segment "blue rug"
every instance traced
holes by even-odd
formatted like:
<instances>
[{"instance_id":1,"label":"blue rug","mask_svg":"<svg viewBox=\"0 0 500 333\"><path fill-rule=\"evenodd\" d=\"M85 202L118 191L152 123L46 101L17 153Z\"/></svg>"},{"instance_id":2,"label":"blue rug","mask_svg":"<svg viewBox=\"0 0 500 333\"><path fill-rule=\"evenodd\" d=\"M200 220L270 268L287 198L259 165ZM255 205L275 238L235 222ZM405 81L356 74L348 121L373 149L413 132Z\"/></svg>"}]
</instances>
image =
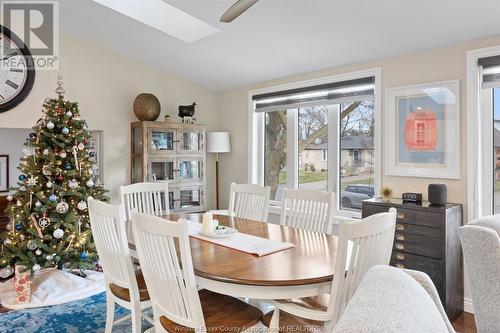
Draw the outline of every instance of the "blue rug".
<instances>
[{"instance_id":1,"label":"blue rug","mask_svg":"<svg viewBox=\"0 0 500 333\"><path fill-rule=\"evenodd\" d=\"M61 333L65 332L72 333L85 333L104 332L106 315L106 296L104 292L84 299L59 305L48 307L7 312L0 315L0 333ZM131 320L127 320L113 326L113 333L131 332ZM115 320L120 318L125 315L129 314L129 311L115 304ZM142 326L144 330L152 326L149 323L143 320Z\"/></svg>"}]
</instances>

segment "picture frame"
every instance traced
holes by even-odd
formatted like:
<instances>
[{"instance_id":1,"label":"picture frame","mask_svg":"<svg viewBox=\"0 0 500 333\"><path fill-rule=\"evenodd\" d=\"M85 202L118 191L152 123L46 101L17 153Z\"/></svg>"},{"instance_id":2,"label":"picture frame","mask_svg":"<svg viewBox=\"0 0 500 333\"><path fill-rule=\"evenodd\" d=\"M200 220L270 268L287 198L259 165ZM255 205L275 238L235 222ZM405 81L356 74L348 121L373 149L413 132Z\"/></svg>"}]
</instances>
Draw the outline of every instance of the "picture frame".
<instances>
[{"instance_id":1,"label":"picture frame","mask_svg":"<svg viewBox=\"0 0 500 333\"><path fill-rule=\"evenodd\" d=\"M385 103L386 107L386 126L385 147L386 151L385 170L387 175L395 176L456 179L460 178L460 80L438 82L391 88L386 89Z\"/></svg>"},{"instance_id":2,"label":"picture frame","mask_svg":"<svg viewBox=\"0 0 500 333\"><path fill-rule=\"evenodd\" d=\"M0 193L3 192L8 192L9 188L9 155L0 155Z\"/></svg>"}]
</instances>

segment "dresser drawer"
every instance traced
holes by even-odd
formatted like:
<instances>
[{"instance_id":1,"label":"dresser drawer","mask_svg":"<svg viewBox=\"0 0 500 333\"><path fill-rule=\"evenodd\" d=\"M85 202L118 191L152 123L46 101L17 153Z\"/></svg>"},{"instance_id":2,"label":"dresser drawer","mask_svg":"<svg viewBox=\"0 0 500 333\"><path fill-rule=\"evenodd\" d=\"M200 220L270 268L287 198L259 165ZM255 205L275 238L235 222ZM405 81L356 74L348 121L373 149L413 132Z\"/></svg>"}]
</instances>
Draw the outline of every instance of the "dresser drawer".
<instances>
[{"instance_id":1,"label":"dresser drawer","mask_svg":"<svg viewBox=\"0 0 500 333\"><path fill-rule=\"evenodd\" d=\"M424 209L420 209L399 207L395 207L397 210L397 222L400 222L408 224L424 226L434 228L442 229L445 217L443 212L435 211L428 211ZM384 205L376 205L367 203L363 203L363 218L371 215L379 213L386 212L391 208L390 204Z\"/></svg>"},{"instance_id":2,"label":"dresser drawer","mask_svg":"<svg viewBox=\"0 0 500 333\"><path fill-rule=\"evenodd\" d=\"M413 234L403 233L396 231L394 239L394 244L393 249L396 251L408 253L439 259L443 259L443 249L442 242L438 239L431 238L424 236Z\"/></svg>"},{"instance_id":3,"label":"dresser drawer","mask_svg":"<svg viewBox=\"0 0 500 333\"><path fill-rule=\"evenodd\" d=\"M433 259L400 252L397 251L393 251L391 260L390 264L395 267L415 270L424 272L429 276L435 285L439 293L441 298L443 297L443 270L442 266L443 264L442 260Z\"/></svg>"}]
</instances>

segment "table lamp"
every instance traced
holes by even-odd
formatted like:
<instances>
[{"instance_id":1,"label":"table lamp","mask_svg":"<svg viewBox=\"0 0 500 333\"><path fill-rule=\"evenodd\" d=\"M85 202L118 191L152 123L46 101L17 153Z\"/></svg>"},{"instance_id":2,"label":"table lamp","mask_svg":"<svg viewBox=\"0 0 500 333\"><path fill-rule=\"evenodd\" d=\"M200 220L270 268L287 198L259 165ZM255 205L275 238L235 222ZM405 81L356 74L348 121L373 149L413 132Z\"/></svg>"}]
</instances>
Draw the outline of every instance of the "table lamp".
<instances>
[{"instance_id":1,"label":"table lamp","mask_svg":"<svg viewBox=\"0 0 500 333\"><path fill-rule=\"evenodd\" d=\"M228 132L212 132L207 134L207 153L216 153L216 209L219 209L219 191L218 186L219 180L218 181L219 176L218 174L219 153L225 153L230 152L230 141Z\"/></svg>"}]
</instances>

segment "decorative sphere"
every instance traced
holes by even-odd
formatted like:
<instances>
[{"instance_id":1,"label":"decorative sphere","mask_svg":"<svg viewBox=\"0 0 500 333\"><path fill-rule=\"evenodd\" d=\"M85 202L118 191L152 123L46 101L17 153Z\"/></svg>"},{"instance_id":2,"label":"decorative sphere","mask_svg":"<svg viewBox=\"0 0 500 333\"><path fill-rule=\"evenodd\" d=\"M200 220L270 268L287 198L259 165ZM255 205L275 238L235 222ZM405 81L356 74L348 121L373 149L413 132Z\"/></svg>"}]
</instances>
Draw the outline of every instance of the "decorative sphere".
<instances>
[{"instance_id":1,"label":"decorative sphere","mask_svg":"<svg viewBox=\"0 0 500 333\"><path fill-rule=\"evenodd\" d=\"M20 186L19 189L21 191L25 191L26 189L26 187L24 186Z\"/></svg>"},{"instance_id":2,"label":"decorative sphere","mask_svg":"<svg viewBox=\"0 0 500 333\"><path fill-rule=\"evenodd\" d=\"M78 187L78 182L74 179L73 179L69 182L68 186L72 189L74 189Z\"/></svg>"},{"instance_id":3,"label":"decorative sphere","mask_svg":"<svg viewBox=\"0 0 500 333\"><path fill-rule=\"evenodd\" d=\"M12 243L11 239L8 238L4 240L3 244L6 245L10 245Z\"/></svg>"},{"instance_id":4,"label":"decorative sphere","mask_svg":"<svg viewBox=\"0 0 500 333\"><path fill-rule=\"evenodd\" d=\"M56 180L60 182L64 180L64 177L62 175L58 175L56 178Z\"/></svg>"},{"instance_id":5,"label":"decorative sphere","mask_svg":"<svg viewBox=\"0 0 500 333\"><path fill-rule=\"evenodd\" d=\"M54 229L53 236L54 238L59 239L63 237L64 233L65 232L61 229L59 228L55 230Z\"/></svg>"},{"instance_id":6,"label":"decorative sphere","mask_svg":"<svg viewBox=\"0 0 500 333\"><path fill-rule=\"evenodd\" d=\"M69 163L66 163L64 167L65 167L66 170L71 170L72 168L72 164L68 162Z\"/></svg>"},{"instance_id":7,"label":"decorative sphere","mask_svg":"<svg viewBox=\"0 0 500 333\"><path fill-rule=\"evenodd\" d=\"M3 279L7 278L13 274L14 273L14 269L10 266L8 266L0 270L0 278L4 278Z\"/></svg>"},{"instance_id":8,"label":"decorative sphere","mask_svg":"<svg viewBox=\"0 0 500 333\"><path fill-rule=\"evenodd\" d=\"M27 245L27 249L32 251L38 248L37 247L37 246L35 241L31 240L29 241L28 241Z\"/></svg>"},{"instance_id":9,"label":"decorative sphere","mask_svg":"<svg viewBox=\"0 0 500 333\"><path fill-rule=\"evenodd\" d=\"M21 175L20 174L18 178L20 181L24 181L26 179L26 175L22 174Z\"/></svg>"},{"instance_id":10,"label":"decorative sphere","mask_svg":"<svg viewBox=\"0 0 500 333\"><path fill-rule=\"evenodd\" d=\"M54 123L49 121L46 125L47 128L49 129L53 129L55 125L54 124Z\"/></svg>"},{"instance_id":11,"label":"decorative sphere","mask_svg":"<svg viewBox=\"0 0 500 333\"><path fill-rule=\"evenodd\" d=\"M41 268L42 267L38 264L36 264L32 266L32 270L35 272L40 270Z\"/></svg>"},{"instance_id":12,"label":"decorative sphere","mask_svg":"<svg viewBox=\"0 0 500 333\"><path fill-rule=\"evenodd\" d=\"M85 251L83 251L80 255L80 257L81 259L86 260L88 257L88 253Z\"/></svg>"},{"instance_id":13,"label":"decorative sphere","mask_svg":"<svg viewBox=\"0 0 500 333\"><path fill-rule=\"evenodd\" d=\"M38 199L35 203L35 207L36 207L38 208L42 206L42 201L41 203Z\"/></svg>"},{"instance_id":14,"label":"decorative sphere","mask_svg":"<svg viewBox=\"0 0 500 333\"><path fill-rule=\"evenodd\" d=\"M83 150L85 147L86 146L82 143L80 143L79 142L78 147L79 150Z\"/></svg>"},{"instance_id":15,"label":"decorative sphere","mask_svg":"<svg viewBox=\"0 0 500 333\"><path fill-rule=\"evenodd\" d=\"M87 187L93 187L94 185L94 181L91 179L86 182Z\"/></svg>"},{"instance_id":16,"label":"decorative sphere","mask_svg":"<svg viewBox=\"0 0 500 333\"><path fill-rule=\"evenodd\" d=\"M46 185L47 188L51 188L53 186L53 182L52 181L48 181L46 184Z\"/></svg>"},{"instance_id":17,"label":"decorative sphere","mask_svg":"<svg viewBox=\"0 0 500 333\"><path fill-rule=\"evenodd\" d=\"M66 150L65 152L64 150L60 152L59 155L61 158L66 158L67 155Z\"/></svg>"},{"instance_id":18,"label":"decorative sphere","mask_svg":"<svg viewBox=\"0 0 500 333\"><path fill-rule=\"evenodd\" d=\"M93 151L89 152L89 154L90 157L95 157L96 155L97 154Z\"/></svg>"},{"instance_id":19,"label":"decorative sphere","mask_svg":"<svg viewBox=\"0 0 500 333\"><path fill-rule=\"evenodd\" d=\"M49 148L48 150L47 148L43 150L43 155L48 155L49 153Z\"/></svg>"},{"instance_id":20,"label":"decorative sphere","mask_svg":"<svg viewBox=\"0 0 500 333\"><path fill-rule=\"evenodd\" d=\"M33 149L29 148L24 148L23 150L23 154L27 156L29 156L33 155Z\"/></svg>"},{"instance_id":21,"label":"decorative sphere","mask_svg":"<svg viewBox=\"0 0 500 333\"><path fill-rule=\"evenodd\" d=\"M51 194L48 199L49 199L50 202L55 202L57 200L57 196L53 194Z\"/></svg>"},{"instance_id":22,"label":"decorative sphere","mask_svg":"<svg viewBox=\"0 0 500 333\"><path fill-rule=\"evenodd\" d=\"M37 134L33 132L29 134L29 136L31 139L35 139L37 136Z\"/></svg>"},{"instance_id":23,"label":"decorative sphere","mask_svg":"<svg viewBox=\"0 0 500 333\"><path fill-rule=\"evenodd\" d=\"M98 168L96 164L93 164L91 168L93 171L97 171Z\"/></svg>"},{"instance_id":24,"label":"decorative sphere","mask_svg":"<svg viewBox=\"0 0 500 333\"><path fill-rule=\"evenodd\" d=\"M19 199L19 201L17 201L16 205L20 207L21 205L22 207L22 203Z\"/></svg>"},{"instance_id":25,"label":"decorative sphere","mask_svg":"<svg viewBox=\"0 0 500 333\"><path fill-rule=\"evenodd\" d=\"M67 111L66 114L67 117L71 117L73 115L71 111Z\"/></svg>"},{"instance_id":26,"label":"decorative sphere","mask_svg":"<svg viewBox=\"0 0 500 333\"><path fill-rule=\"evenodd\" d=\"M77 204L77 208L80 210L85 210L87 207L87 205L85 201L81 201Z\"/></svg>"},{"instance_id":27,"label":"decorative sphere","mask_svg":"<svg viewBox=\"0 0 500 333\"><path fill-rule=\"evenodd\" d=\"M52 255L48 255L44 258L48 261L54 260L53 259L54 257Z\"/></svg>"},{"instance_id":28,"label":"decorative sphere","mask_svg":"<svg viewBox=\"0 0 500 333\"><path fill-rule=\"evenodd\" d=\"M63 214L67 212L69 208L69 206L66 202L62 201L58 203L56 207L56 211L61 214Z\"/></svg>"},{"instance_id":29,"label":"decorative sphere","mask_svg":"<svg viewBox=\"0 0 500 333\"><path fill-rule=\"evenodd\" d=\"M15 227L16 230L19 231L23 229L23 226L20 224L16 224Z\"/></svg>"},{"instance_id":30,"label":"decorative sphere","mask_svg":"<svg viewBox=\"0 0 500 333\"><path fill-rule=\"evenodd\" d=\"M152 94L148 93L140 93L135 99L133 105L134 112L137 118L141 121L154 121L158 118L161 109L159 100Z\"/></svg>"},{"instance_id":31,"label":"decorative sphere","mask_svg":"<svg viewBox=\"0 0 500 333\"><path fill-rule=\"evenodd\" d=\"M43 253L42 252L40 249L37 249L35 252L36 255L39 256Z\"/></svg>"},{"instance_id":32,"label":"decorative sphere","mask_svg":"<svg viewBox=\"0 0 500 333\"><path fill-rule=\"evenodd\" d=\"M69 134L69 129L66 127L64 127L61 131L62 133L66 135Z\"/></svg>"},{"instance_id":33,"label":"decorative sphere","mask_svg":"<svg viewBox=\"0 0 500 333\"><path fill-rule=\"evenodd\" d=\"M8 200L6 201L12 201L13 200L13 196L12 195L8 195L6 199Z\"/></svg>"}]
</instances>

